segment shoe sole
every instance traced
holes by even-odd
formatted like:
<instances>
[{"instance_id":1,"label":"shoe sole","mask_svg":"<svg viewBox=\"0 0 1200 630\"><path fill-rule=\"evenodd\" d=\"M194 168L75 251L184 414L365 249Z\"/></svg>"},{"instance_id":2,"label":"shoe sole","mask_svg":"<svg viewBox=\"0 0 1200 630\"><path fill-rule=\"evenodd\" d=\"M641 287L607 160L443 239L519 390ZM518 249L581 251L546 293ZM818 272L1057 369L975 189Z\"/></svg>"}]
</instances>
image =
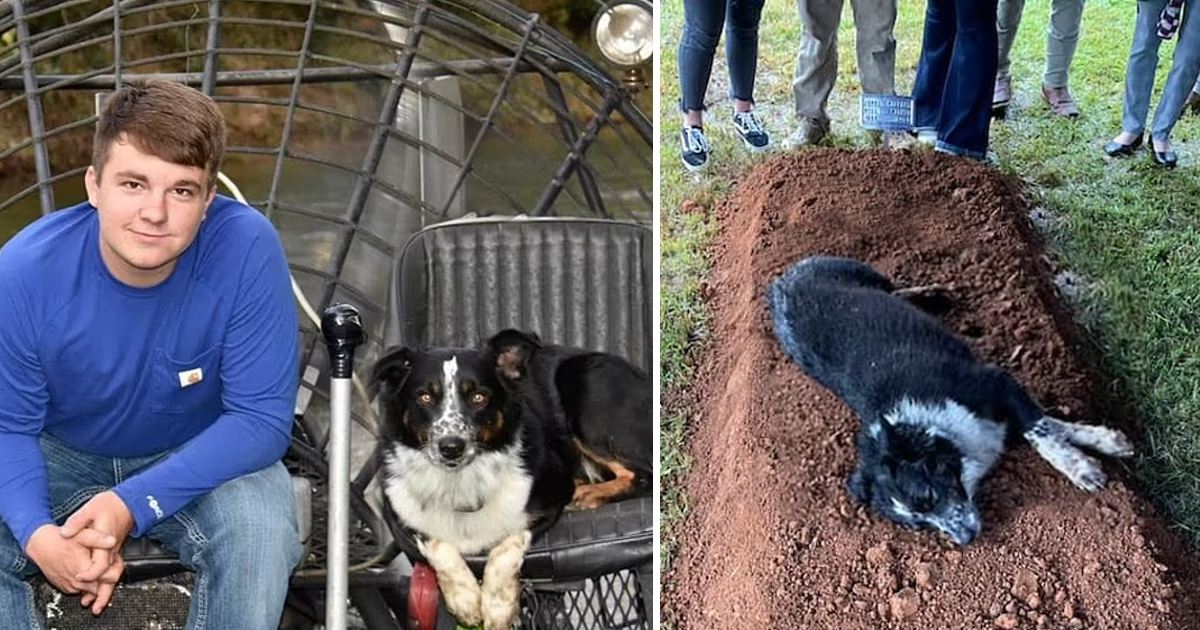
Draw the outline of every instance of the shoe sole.
<instances>
[{"instance_id":1,"label":"shoe sole","mask_svg":"<svg viewBox=\"0 0 1200 630\"><path fill-rule=\"evenodd\" d=\"M685 168L689 172L696 173L704 170L710 160L706 160L702 163L698 165L692 165L685 160L680 159Z\"/></svg>"},{"instance_id":2,"label":"shoe sole","mask_svg":"<svg viewBox=\"0 0 1200 630\"><path fill-rule=\"evenodd\" d=\"M747 148L747 149L753 153L759 153L767 151L770 147L769 141L767 144L760 147L756 147L747 140L745 138L741 138L742 142Z\"/></svg>"},{"instance_id":3,"label":"shoe sole","mask_svg":"<svg viewBox=\"0 0 1200 630\"><path fill-rule=\"evenodd\" d=\"M1009 102L1005 102L1000 104L993 104L991 111L992 118L1001 120L1006 119Z\"/></svg>"}]
</instances>

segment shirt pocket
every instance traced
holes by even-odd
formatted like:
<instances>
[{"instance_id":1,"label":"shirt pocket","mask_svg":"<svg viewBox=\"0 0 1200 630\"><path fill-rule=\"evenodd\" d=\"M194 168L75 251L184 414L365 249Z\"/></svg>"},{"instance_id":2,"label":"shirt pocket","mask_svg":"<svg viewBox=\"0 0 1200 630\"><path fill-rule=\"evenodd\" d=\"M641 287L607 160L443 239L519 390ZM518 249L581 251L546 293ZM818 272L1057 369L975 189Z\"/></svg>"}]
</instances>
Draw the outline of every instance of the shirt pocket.
<instances>
[{"instance_id":1,"label":"shirt pocket","mask_svg":"<svg viewBox=\"0 0 1200 630\"><path fill-rule=\"evenodd\" d=\"M218 371L221 357L221 345L219 343L190 359L180 360L167 354L165 350L159 349L155 361L153 396L150 406L151 411L158 413L181 414L200 414L207 413L214 416L220 411L220 380Z\"/></svg>"}]
</instances>

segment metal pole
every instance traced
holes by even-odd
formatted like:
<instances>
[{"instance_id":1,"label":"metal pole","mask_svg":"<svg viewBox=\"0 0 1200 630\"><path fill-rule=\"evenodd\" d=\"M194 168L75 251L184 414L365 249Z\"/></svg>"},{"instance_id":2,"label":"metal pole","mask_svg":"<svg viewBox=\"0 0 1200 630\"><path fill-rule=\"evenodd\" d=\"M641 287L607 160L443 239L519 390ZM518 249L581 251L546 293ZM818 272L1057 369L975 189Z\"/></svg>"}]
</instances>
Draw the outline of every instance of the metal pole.
<instances>
[{"instance_id":1,"label":"metal pole","mask_svg":"<svg viewBox=\"0 0 1200 630\"><path fill-rule=\"evenodd\" d=\"M207 36L207 49L201 89L203 93L211 97L214 93L215 82L218 66L218 53L220 37L220 5L219 0L209 0L209 26Z\"/></svg>"},{"instance_id":2,"label":"metal pole","mask_svg":"<svg viewBox=\"0 0 1200 630\"><path fill-rule=\"evenodd\" d=\"M329 475L328 486L326 617L326 630L345 630L347 626L348 570L350 512L349 507L350 477L350 418L352 372L355 348L365 342L365 334L357 309L349 304L334 304L324 311L321 326L329 353L331 370L330 391L330 422L328 446Z\"/></svg>"},{"instance_id":3,"label":"metal pole","mask_svg":"<svg viewBox=\"0 0 1200 630\"><path fill-rule=\"evenodd\" d=\"M22 0L13 0L12 8L17 30L17 39L31 135L35 156L35 166L39 187L42 215L48 214L55 209L53 190L48 182L52 178L48 153L45 141L45 128L41 97L36 91L36 78L32 53L29 42L30 38L29 26L26 19Z\"/></svg>"}]
</instances>

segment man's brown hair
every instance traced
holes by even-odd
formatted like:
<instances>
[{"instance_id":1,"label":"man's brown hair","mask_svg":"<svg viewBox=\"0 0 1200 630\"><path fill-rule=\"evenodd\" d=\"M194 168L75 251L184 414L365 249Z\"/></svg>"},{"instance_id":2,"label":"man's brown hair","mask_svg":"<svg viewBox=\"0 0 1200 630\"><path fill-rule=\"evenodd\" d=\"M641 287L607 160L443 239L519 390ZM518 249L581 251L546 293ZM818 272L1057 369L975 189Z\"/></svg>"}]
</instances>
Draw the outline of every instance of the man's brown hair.
<instances>
[{"instance_id":1,"label":"man's brown hair","mask_svg":"<svg viewBox=\"0 0 1200 630\"><path fill-rule=\"evenodd\" d=\"M175 164L203 168L208 175L208 187L215 186L224 151L226 133L224 119L216 105L208 96L182 84L164 80L149 80L129 83L109 96L99 116L93 143L92 164L99 176L108 156L111 145L120 138L133 144L139 150Z\"/></svg>"}]
</instances>

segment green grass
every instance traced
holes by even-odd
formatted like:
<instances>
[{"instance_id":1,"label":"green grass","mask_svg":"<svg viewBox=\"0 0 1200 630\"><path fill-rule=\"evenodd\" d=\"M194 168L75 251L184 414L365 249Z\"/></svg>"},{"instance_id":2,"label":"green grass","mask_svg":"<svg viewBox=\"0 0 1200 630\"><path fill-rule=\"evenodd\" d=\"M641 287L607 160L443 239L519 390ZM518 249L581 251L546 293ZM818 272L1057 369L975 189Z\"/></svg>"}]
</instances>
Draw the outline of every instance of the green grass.
<instances>
[{"instance_id":1,"label":"green grass","mask_svg":"<svg viewBox=\"0 0 1200 630\"><path fill-rule=\"evenodd\" d=\"M1006 120L992 126L992 146L1003 170L1025 179L1036 202L1053 215L1048 239L1059 262L1088 280L1078 313L1100 344L1106 370L1127 396L1130 410L1145 421L1145 448L1134 467L1145 491L1195 544L1200 539L1200 119L1185 116L1171 136L1182 166L1171 173L1152 166L1145 152L1130 160L1112 161L1103 156L1099 148L1119 131L1124 74L1133 21L1133 3L1123 0L1092 0L1085 5L1083 32L1071 73L1071 87L1084 113L1076 122L1055 119L1039 99L1049 3L1028 3L1012 57L1017 96ZM716 228L708 211L746 167L764 158L749 156L737 145L728 124L727 81L722 57L718 56L708 97L711 109L706 125L715 151L708 170L699 177L685 173L678 158L678 75L676 55L683 18L680 0L663 2L661 131L662 195L662 373L665 388L685 386L704 339L708 316L698 290L708 270L706 246ZM768 2L763 16L756 101L774 140L781 140L793 130L790 81L800 29L792 4ZM687 500L678 485L689 466L683 448L689 430L684 410L668 408L663 410L663 568L670 567L679 521L686 514ZM830 105L835 145L862 146L866 140L856 126L858 92L851 16L847 5L839 38L839 77ZM899 93L910 93L921 41L924 4L901 2L895 36L898 42L897 85ZM1154 102L1156 106L1174 45L1163 46Z\"/></svg>"}]
</instances>

